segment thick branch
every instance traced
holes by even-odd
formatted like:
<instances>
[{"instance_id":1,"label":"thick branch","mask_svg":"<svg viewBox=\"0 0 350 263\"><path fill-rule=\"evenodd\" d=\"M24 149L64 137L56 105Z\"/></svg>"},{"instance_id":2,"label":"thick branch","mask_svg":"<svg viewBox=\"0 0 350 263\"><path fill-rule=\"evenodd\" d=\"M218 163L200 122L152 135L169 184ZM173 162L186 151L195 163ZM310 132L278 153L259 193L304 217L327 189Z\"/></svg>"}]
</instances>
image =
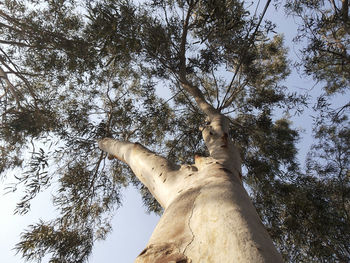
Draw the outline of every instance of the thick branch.
<instances>
[{"instance_id":1,"label":"thick branch","mask_svg":"<svg viewBox=\"0 0 350 263\"><path fill-rule=\"evenodd\" d=\"M228 126L228 119L223 115L209 103L206 100L200 89L189 81L186 76L186 50L187 36L189 28L189 20L191 16L192 7L190 6L184 22L179 54L180 58L180 65L179 76L181 85L195 100L199 108L207 115L209 124L203 129L203 138L210 153L210 156L220 161L225 167L233 172L240 174L241 172L241 161L237 149L229 137Z\"/></svg>"},{"instance_id":2,"label":"thick branch","mask_svg":"<svg viewBox=\"0 0 350 263\"><path fill-rule=\"evenodd\" d=\"M203 129L202 134L203 138L208 149L211 157L219 161L225 168L229 170L233 173L241 176L241 160L239 152L237 148L234 144L229 135L229 119L220 113L219 115L210 120L207 126Z\"/></svg>"},{"instance_id":3,"label":"thick branch","mask_svg":"<svg viewBox=\"0 0 350 263\"><path fill-rule=\"evenodd\" d=\"M107 153L111 156L118 159L127 164L138 178L149 190L161 205L165 208L169 200L171 190L169 185L177 179L176 174L180 167L173 164L164 158L159 156L137 143L123 142L108 138L106 138L99 141L99 148Z\"/></svg>"},{"instance_id":4,"label":"thick branch","mask_svg":"<svg viewBox=\"0 0 350 263\"><path fill-rule=\"evenodd\" d=\"M187 77L180 77L181 85L185 90L191 94L191 95L195 100L199 108L211 119L215 116L220 114L218 110L213 107L212 105L207 102L203 94L199 89L199 88L193 85L185 78Z\"/></svg>"}]
</instances>

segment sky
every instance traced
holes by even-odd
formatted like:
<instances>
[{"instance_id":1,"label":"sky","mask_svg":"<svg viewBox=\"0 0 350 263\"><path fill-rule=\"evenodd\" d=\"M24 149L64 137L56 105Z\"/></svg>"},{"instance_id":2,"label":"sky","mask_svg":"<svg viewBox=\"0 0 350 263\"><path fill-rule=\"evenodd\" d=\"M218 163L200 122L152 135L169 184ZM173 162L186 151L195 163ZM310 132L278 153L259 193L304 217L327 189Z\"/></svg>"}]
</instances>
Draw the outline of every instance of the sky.
<instances>
[{"instance_id":1,"label":"sky","mask_svg":"<svg viewBox=\"0 0 350 263\"><path fill-rule=\"evenodd\" d=\"M116 211L113 221L113 232L109 235L105 241L96 242L93 250L93 254L89 261L90 263L107 262L111 261L124 263L133 262L136 257L146 246L148 240L160 217L153 214L146 214L142 202L140 195L133 188L127 188L123 196L124 205ZM38 219L49 220L54 216L55 212L51 205L51 195L50 191L41 193L33 202L29 213L24 216L12 215L15 205L18 200L18 195L8 194L4 195L5 191L1 187L0 194L0 206L1 210L0 225L0 253L1 257L0 261L4 263L19 263L24 262L19 255L15 255L15 251L12 249L19 240L19 235L28 225L38 222Z\"/></svg>"},{"instance_id":2,"label":"sky","mask_svg":"<svg viewBox=\"0 0 350 263\"><path fill-rule=\"evenodd\" d=\"M89 261L90 263L109 262L117 262L126 263L133 262L139 253L144 249L151 234L159 219L159 217L153 214L147 214L142 204L140 195L133 188L129 188L124 192L123 199L123 207L117 210L112 222L113 232L109 235L105 241L101 241L96 243ZM37 222L39 218L48 220L51 219L55 212L51 205L51 194L49 191L41 194L34 201L30 212L24 216L12 215L16 202L19 198L19 194L10 194L4 195L3 183L0 182L0 248L1 262L8 263L19 263L24 262L19 255L15 256L15 251L12 249L19 240L19 235L29 224ZM283 13L276 13L272 5L270 6L265 17L274 21L277 25L277 32L284 32L286 43L290 49L290 58L296 58L297 48L290 42L296 33L296 25L292 18L288 18L284 17ZM303 139L299 144L301 162L310 146L311 123L311 112L305 111L302 116L294 119L294 127L302 128L304 131L302 135ZM286 84L293 91L304 92L310 89L313 85L312 81L300 78L296 72L293 72ZM261 1L262 9L266 1Z\"/></svg>"}]
</instances>

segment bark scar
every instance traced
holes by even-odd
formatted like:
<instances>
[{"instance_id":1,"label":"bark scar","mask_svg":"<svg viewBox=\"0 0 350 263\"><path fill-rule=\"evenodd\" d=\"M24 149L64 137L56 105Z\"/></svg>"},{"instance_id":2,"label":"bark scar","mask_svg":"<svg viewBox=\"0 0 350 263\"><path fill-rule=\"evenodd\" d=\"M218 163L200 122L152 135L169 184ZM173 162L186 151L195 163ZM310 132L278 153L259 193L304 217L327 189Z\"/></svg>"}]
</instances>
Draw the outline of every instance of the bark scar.
<instances>
[{"instance_id":1,"label":"bark scar","mask_svg":"<svg viewBox=\"0 0 350 263\"><path fill-rule=\"evenodd\" d=\"M195 207L195 203L197 199L201 193L200 189L197 195L194 200L192 208L191 213L188 220L188 226L192 236L192 238L188 244L186 246L183 251L184 256L187 249L193 242L195 238L194 232L193 231L191 227L191 221L194 211Z\"/></svg>"}]
</instances>

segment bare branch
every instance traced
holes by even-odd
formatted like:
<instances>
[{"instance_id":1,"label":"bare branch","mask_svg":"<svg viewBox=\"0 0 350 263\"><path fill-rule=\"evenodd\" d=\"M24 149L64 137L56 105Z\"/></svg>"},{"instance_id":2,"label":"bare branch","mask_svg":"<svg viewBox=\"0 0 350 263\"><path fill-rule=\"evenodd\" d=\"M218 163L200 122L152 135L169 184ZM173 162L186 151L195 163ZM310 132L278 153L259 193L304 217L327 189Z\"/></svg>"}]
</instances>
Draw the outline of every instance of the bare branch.
<instances>
[{"instance_id":1,"label":"bare branch","mask_svg":"<svg viewBox=\"0 0 350 263\"><path fill-rule=\"evenodd\" d=\"M345 109L350 108L350 103L348 103L346 104L340 108L338 108L336 113L334 117L333 118L334 120L338 119L340 115Z\"/></svg>"}]
</instances>

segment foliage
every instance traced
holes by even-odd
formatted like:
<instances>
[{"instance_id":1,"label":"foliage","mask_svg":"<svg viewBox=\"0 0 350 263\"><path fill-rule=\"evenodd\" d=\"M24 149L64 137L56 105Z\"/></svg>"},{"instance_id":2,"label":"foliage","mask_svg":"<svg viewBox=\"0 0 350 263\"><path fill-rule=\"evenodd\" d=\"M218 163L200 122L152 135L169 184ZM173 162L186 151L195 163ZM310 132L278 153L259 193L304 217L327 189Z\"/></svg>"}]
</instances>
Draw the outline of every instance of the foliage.
<instances>
[{"instance_id":1,"label":"foliage","mask_svg":"<svg viewBox=\"0 0 350 263\"><path fill-rule=\"evenodd\" d=\"M49 224L45 224L44 222L39 222L38 224L29 226L30 230L23 234L22 237L23 241L17 244L17 248L23 251L24 257L28 260L40 260L48 253L52 255L50 261L51 263L60 262L85 262L91 252L92 247L91 247L93 235L91 229L88 227L81 229L76 228L71 230L64 227L57 229L53 226Z\"/></svg>"},{"instance_id":2,"label":"foliage","mask_svg":"<svg viewBox=\"0 0 350 263\"><path fill-rule=\"evenodd\" d=\"M57 219L31 226L23 235L16 248L26 259L39 261L48 253L53 262L82 262L87 260L95 240L104 238L111 230L109 222L114 210L121 204L120 189L132 183L138 187L149 210L161 212L159 206L123 163L106 161L105 155L97 148L96 140L105 137L112 137L123 140L137 141L175 162L191 163L194 153L207 154L199 130L205 123L205 116L201 113L194 100L181 86L181 75L185 74L187 79L203 93L204 98L231 120L231 136L241 150L244 163L244 180L263 220L286 259L313 259L328 260L333 250L324 255L319 246L311 246L316 239L305 238L306 233L330 242L329 246L337 247L336 237L328 238L340 229L347 230L340 224L341 214L326 234L319 227L323 221L318 221L314 228L307 216L309 210L316 211L311 220L319 220L316 207L318 198L326 200L330 194L319 176L312 173L312 160L308 175L301 174L296 160L298 133L287 118L275 118L276 111L287 113L300 112L306 99L290 92L281 84L289 74L287 50L283 45L283 37L273 33L274 25L267 21L259 26L262 19L251 13L243 1L229 0L197 1L152 0L138 3L126 0L112 1L108 0L84 1L62 0L47 1L35 0L21 0L0 2L0 84L3 92L0 101L2 123L0 127L1 145L0 171L9 174L12 169L21 168L26 172L19 175L13 189L19 184L25 185L26 192L17 209L18 213L27 213L31 199L55 182L54 203L60 214ZM330 203L321 202L323 211L328 213L339 210L337 205L331 209ZM319 194L309 193L316 184ZM19 154L29 150L32 154ZM298 218L297 228L293 223ZM337 196L331 201L337 203Z\"/></svg>"},{"instance_id":3,"label":"foliage","mask_svg":"<svg viewBox=\"0 0 350 263\"><path fill-rule=\"evenodd\" d=\"M258 194L257 206L261 211L269 219L268 223L269 229L278 247L286 258L294 262L306 262L322 260L326 262L347 262L350 255L349 247L350 213L350 179L349 174L350 168L349 121L345 118L335 125L327 126L319 126L315 132L316 141L308 155L306 162L307 166L306 174L299 174L292 182L275 181L273 187L276 194L266 200L264 195ZM299 244L297 249L294 244Z\"/></svg>"},{"instance_id":4,"label":"foliage","mask_svg":"<svg viewBox=\"0 0 350 263\"><path fill-rule=\"evenodd\" d=\"M299 23L298 35L294 38L296 42L305 43L300 55L300 60L297 64L301 66L305 75L312 76L322 89L321 94L313 108L316 113L314 119L314 133L315 141L311 148L306 161L306 175L300 174L292 184L282 186L290 192L292 188L295 195L291 198L286 199L282 193L278 200L282 200L281 207L289 203L300 211L293 216L289 215L288 221L273 222L293 231L289 238L290 248L284 252L295 261L305 262L322 260L329 262L346 262L350 259L349 242L349 236L344 233L349 233L349 180L348 175L350 168L349 161L349 123L347 117L350 105L347 96L349 92L349 32L349 1L302 1L286 1L285 8L289 15L293 15ZM302 244L301 250L293 248L294 242ZM280 209L285 213L286 209Z\"/></svg>"},{"instance_id":5,"label":"foliage","mask_svg":"<svg viewBox=\"0 0 350 263\"><path fill-rule=\"evenodd\" d=\"M298 36L296 38L297 41L306 41L307 45L302 51L302 59L301 63L305 69L305 73L314 77L316 81L321 81L325 84L324 89L329 94L337 92L343 92L348 89L350 77L350 56L349 52L350 36L349 3L347 0L341 1L319 1L299 0L297 1L287 1L286 7L288 12L296 16L301 18Z\"/></svg>"}]
</instances>

